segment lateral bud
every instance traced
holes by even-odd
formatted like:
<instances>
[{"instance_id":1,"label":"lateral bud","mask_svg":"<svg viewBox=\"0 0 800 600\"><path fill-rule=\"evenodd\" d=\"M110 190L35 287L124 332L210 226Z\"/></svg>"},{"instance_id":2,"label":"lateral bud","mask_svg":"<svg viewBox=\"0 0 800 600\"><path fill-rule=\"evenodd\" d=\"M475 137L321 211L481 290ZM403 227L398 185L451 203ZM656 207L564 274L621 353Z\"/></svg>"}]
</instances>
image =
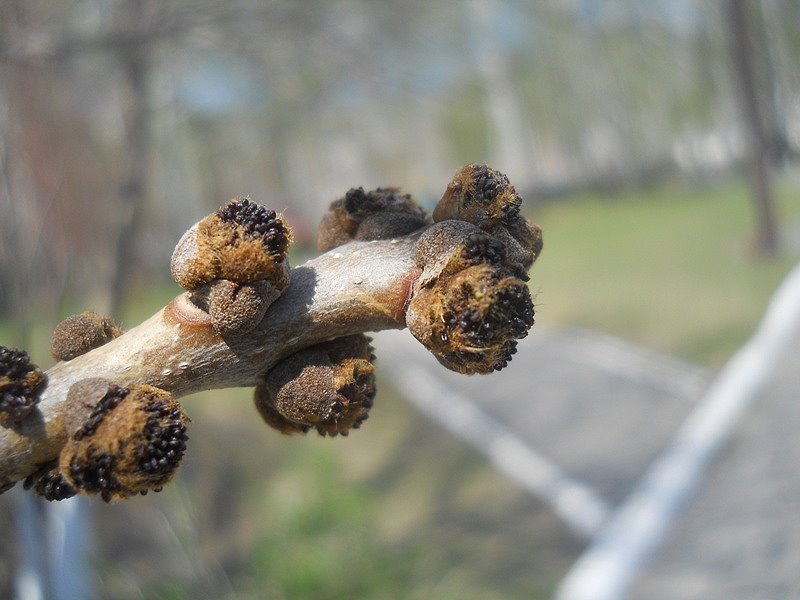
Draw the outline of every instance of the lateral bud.
<instances>
[{"instance_id":1,"label":"lateral bud","mask_svg":"<svg viewBox=\"0 0 800 600\"><path fill-rule=\"evenodd\" d=\"M217 211L197 223L185 233L178 243L172 256L171 267L173 277L180 286L193 293L193 301L210 314L213 327L221 336L242 335L252 330L261 320L270 304L288 287L289 275L288 247L291 241L291 232L280 217L273 211L254 203L248 198L240 198L229 202Z\"/></svg>"},{"instance_id":2,"label":"lateral bud","mask_svg":"<svg viewBox=\"0 0 800 600\"><path fill-rule=\"evenodd\" d=\"M203 219L190 228L179 241L172 256L171 267L173 278L184 289L192 291L201 285L217 279L226 279L243 285L262 280L268 280L282 292L288 284L288 268L286 253L291 240L291 233L288 227L275 212L252 202L248 197L230 201L216 212Z\"/></svg>"},{"instance_id":3,"label":"lateral bud","mask_svg":"<svg viewBox=\"0 0 800 600\"><path fill-rule=\"evenodd\" d=\"M319 250L326 251L354 240L374 240L391 238L409 234L428 224L430 220L425 211L409 194L400 194L399 188L378 188L369 192L360 187L350 189L343 197L331 203L328 211L323 218L318 229L317 244Z\"/></svg>"},{"instance_id":4,"label":"lateral bud","mask_svg":"<svg viewBox=\"0 0 800 600\"><path fill-rule=\"evenodd\" d=\"M79 427L70 431L70 437L59 457L59 469L69 484L82 494L98 494L107 502L153 491L159 491L174 475L185 452L189 419L178 402L166 391L144 384L122 387L106 383L105 392ZM83 384L79 381L70 389L68 401L88 403L96 398L103 380L95 379ZM87 398L78 398L84 393L90 394Z\"/></svg>"},{"instance_id":5,"label":"lateral bud","mask_svg":"<svg viewBox=\"0 0 800 600\"><path fill-rule=\"evenodd\" d=\"M65 361L71 360L93 349L97 348L122 335L123 331L111 318L102 316L90 311L88 311L75 315L69 316L59 323L54 330L51 342L51 352L54 358Z\"/></svg>"},{"instance_id":6,"label":"lateral bud","mask_svg":"<svg viewBox=\"0 0 800 600\"><path fill-rule=\"evenodd\" d=\"M298 352L286 358L270 370L256 388L254 398L257 409L267 424L285 434L305 433L314 427L321 435L347 435L351 429L358 429L367 418L376 392L373 362L375 358L367 336L360 334L335 339Z\"/></svg>"}]
</instances>

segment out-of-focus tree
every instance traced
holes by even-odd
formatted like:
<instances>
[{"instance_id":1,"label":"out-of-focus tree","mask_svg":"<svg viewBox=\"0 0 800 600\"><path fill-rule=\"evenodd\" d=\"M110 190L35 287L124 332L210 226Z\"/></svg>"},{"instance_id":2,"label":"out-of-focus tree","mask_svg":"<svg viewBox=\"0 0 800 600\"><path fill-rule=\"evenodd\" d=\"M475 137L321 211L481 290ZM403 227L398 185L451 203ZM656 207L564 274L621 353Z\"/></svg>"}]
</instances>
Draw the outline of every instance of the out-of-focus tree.
<instances>
[{"instance_id":1,"label":"out-of-focus tree","mask_svg":"<svg viewBox=\"0 0 800 600\"><path fill-rule=\"evenodd\" d=\"M777 231L770 173L770 143L765 124L765 116L762 98L758 91L757 76L753 46L753 30L752 19L749 13L750 5L742 0L727 0L727 13L731 51L731 60L737 85L736 89L747 133L747 153L751 172L749 177L757 220L757 236L756 241L758 252L765 256L773 255L777 249Z\"/></svg>"},{"instance_id":2,"label":"out-of-focus tree","mask_svg":"<svg viewBox=\"0 0 800 600\"><path fill-rule=\"evenodd\" d=\"M465 5L417 0L378 4L364 1L149 0L81 1L8 0L1 5L0 56L6 176L4 202L17 198L13 208L3 208L4 228L20 219L20 211L30 211L36 224L49 205L52 222L40 239L37 259L68 263L69 253L55 251L60 239L80 240L82 262L67 269L67 290L88 289L98 273L116 279L111 298L92 302L96 306L115 306L139 268L156 262L188 213L196 217L231 196L246 192L280 209L311 218L351 185L373 186L401 181L424 197L433 194L457 163L488 160L507 166L524 192L565 193L585 186L608 189L684 174L704 174L726 169L742 158L742 124L731 87L724 3L552 0ZM800 29L797 4L788 0L761 0L754 11L756 72L768 143L786 162L800 146ZM0 301L8 305L11 283L0 287ZM309 237L298 220L298 237ZM142 235L130 235L140 224Z\"/></svg>"},{"instance_id":3,"label":"out-of-focus tree","mask_svg":"<svg viewBox=\"0 0 800 600\"><path fill-rule=\"evenodd\" d=\"M93 305L118 315L130 281L137 268L143 239L138 235L147 206L154 166L151 91L154 57L170 53L170 48L192 45L192 39L235 37L236 26L249 19L278 29L290 11L288 2L239 3L132 0L120 0L112 4L65 2L54 8L50 3L12 1L3 7L3 41L0 45L0 62L9 74L3 89L20 136L24 139L39 129L41 142L49 149L61 146L55 167L14 144L14 132L8 132L5 164L11 181L29 166L53 179L62 167L80 174L76 179L103 181L103 190L72 190L60 183L54 188L37 178L12 202L13 189L7 185L8 216L13 218L12 205L18 208L24 198L28 205L37 194L53 205L36 211L30 222L43 221L54 205L60 207L70 220L80 222L85 229L67 239L85 239L94 247L84 254L105 257L101 270L112 282L95 289L107 290L108 298L93 298ZM87 159L81 150L88 147L81 135L58 134L58 126L41 127L47 115L53 115L58 124L81 114L86 132L95 134L91 149L100 156ZM61 89L35 94L35 103L22 94L35 77ZM30 235L17 218L5 221L28 239ZM91 205L81 219L76 206L82 203ZM61 102L69 107L59 117L53 111ZM70 75L93 88L78 89ZM80 103L97 101L97 113ZM68 256L63 248L52 251L56 257ZM109 76L104 82L93 69ZM49 245L51 237L47 235L42 242ZM96 281L98 269L90 269ZM63 226L64 220L58 219L55 226ZM111 169L100 157L112 162Z\"/></svg>"}]
</instances>

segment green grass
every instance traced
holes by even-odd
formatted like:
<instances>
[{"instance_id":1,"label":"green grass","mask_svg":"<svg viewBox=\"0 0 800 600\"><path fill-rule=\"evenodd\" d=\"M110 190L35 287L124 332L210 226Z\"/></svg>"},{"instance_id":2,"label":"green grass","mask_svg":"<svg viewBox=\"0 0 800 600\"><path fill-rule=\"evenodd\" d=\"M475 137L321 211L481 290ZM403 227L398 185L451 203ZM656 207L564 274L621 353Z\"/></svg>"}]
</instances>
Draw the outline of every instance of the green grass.
<instances>
[{"instance_id":1,"label":"green grass","mask_svg":"<svg viewBox=\"0 0 800 600\"><path fill-rule=\"evenodd\" d=\"M537 299L537 322L540 327L578 325L608 331L652 347L711 365L720 365L754 330L774 289L796 260L785 254L769 260L756 258L752 249L752 210L744 186L728 185L700 188L674 186L648 191L630 191L613 198L588 194L572 201L550 204L529 215L544 228L545 250L533 270L532 287ZM782 222L800 218L799 190L781 189L778 197Z\"/></svg>"},{"instance_id":2,"label":"green grass","mask_svg":"<svg viewBox=\"0 0 800 600\"><path fill-rule=\"evenodd\" d=\"M189 451L178 477L162 494L99 508L114 523L136 522L125 512L160 507L180 544L148 544L152 531L130 533L146 542L136 551L129 548L125 560L106 560L99 568L112 596L125 588L138 589L144 599L175 600L198 597L222 597L226 586L234 589L236 599L275 598L321 600L344 598L371 599L501 600L507 598L546 599L577 551L576 543L563 539L563 526L539 503L492 470L482 459L420 416L384 386L369 425L348 438L284 437L265 426L255 414L248 389L205 392L185 401L193 420ZM227 585L220 585L216 564L226 565ZM108 540L102 556L113 554L118 540ZM183 557L189 557L193 567L187 572Z\"/></svg>"}]
</instances>

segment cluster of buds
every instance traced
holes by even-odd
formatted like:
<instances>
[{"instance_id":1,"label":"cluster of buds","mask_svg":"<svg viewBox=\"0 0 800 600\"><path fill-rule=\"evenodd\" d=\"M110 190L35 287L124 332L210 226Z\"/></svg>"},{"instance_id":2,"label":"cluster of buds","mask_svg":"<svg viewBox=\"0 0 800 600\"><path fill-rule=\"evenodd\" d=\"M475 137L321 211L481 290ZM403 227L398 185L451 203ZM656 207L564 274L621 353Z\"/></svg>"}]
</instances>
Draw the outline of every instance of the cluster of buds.
<instances>
[{"instance_id":1,"label":"cluster of buds","mask_svg":"<svg viewBox=\"0 0 800 600\"><path fill-rule=\"evenodd\" d=\"M80 493L99 496L106 502L161 489L174 475L186 449L188 418L179 403L163 390L144 384L121 387L101 378L81 379L70 387L66 402L72 408L65 421L66 442L56 460L46 462L26 478L24 487L51 501L60 501ZM55 328L51 344L51 350L56 360L69 361L122 335L123 331L110 318L87 312L67 318Z\"/></svg>"},{"instance_id":2,"label":"cluster of buds","mask_svg":"<svg viewBox=\"0 0 800 600\"><path fill-rule=\"evenodd\" d=\"M406 313L406 322L411 333L449 369L466 374L494 372L506 366L516 350L517 340L526 336L534 321L534 307L527 284L527 271L542 249L541 230L520 215L521 200L506 176L485 165L474 164L463 168L454 177L434 212L435 223L421 235L416 248L416 262L422 271Z\"/></svg>"},{"instance_id":3,"label":"cluster of buds","mask_svg":"<svg viewBox=\"0 0 800 600\"><path fill-rule=\"evenodd\" d=\"M291 239L291 231L275 212L252 202L249 198L239 198L228 203L219 210L198 222L187 231L178 243L172 256L171 269L174 280L182 287L192 293L194 301L209 313L214 330L223 336L241 336L252 330L262 319L267 309L289 285L289 263L286 255Z\"/></svg>"},{"instance_id":4,"label":"cluster of buds","mask_svg":"<svg viewBox=\"0 0 800 600\"><path fill-rule=\"evenodd\" d=\"M12 477L25 478L25 487L50 500L62 500L78 493L95 494L108 501L159 490L172 478L185 452L189 420L174 395L225 385L255 385L255 408L267 424L285 435L314 431L323 436L345 436L366 421L376 395L374 352L365 331L404 326L447 368L464 374L489 373L505 367L534 322L534 307L527 284L528 270L542 250L541 230L522 216L520 198L506 176L485 165L471 164L458 171L430 217L412 197L393 188L353 189L331 204L318 229L317 242L324 254L312 265L290 270L286 252L293 236L280 215L245 198L234 199L191 227L178 242L171 260L172 277L185 291L158 315L127 334L109 319L89 312L69 317L55 328L51 351L59 363L51 372L71 378L50 441L60 449L21 474L18 468ZM0 428L14 428L24 438L36 429L29 424L49 381L22 351L0 347ZM86 365L102 366L99 373L83 367L81 379L58 365L80 363L86 357ZM227 365L241 369L242 379L216 374ZM118 351L109 347L123 348L138 369L123 365ZM4 478L0 459L0 488L9 486L9 474ZM149 332L150 321L170 334Z\"/></svg>"}]
</instances>

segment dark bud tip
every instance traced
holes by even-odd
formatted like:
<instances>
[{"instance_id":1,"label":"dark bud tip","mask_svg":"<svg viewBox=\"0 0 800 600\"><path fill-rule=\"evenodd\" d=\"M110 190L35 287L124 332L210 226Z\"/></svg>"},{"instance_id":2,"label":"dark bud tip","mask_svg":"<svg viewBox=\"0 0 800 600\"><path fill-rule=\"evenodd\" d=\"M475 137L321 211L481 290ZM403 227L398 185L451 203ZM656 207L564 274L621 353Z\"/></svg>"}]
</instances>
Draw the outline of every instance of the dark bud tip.
<instances>
[{"instance_id":1,"label":"dark bud tip","mask_svg":"<svg viewBox=\"0 0 800 600\"><path fill-rule=\"evenodd\" d=\"M8 427L22 420L33 410L38 399L38 390L44 380L44 374L36 365L32 363L27 353L21 350L0 346L0 425Z\"/></svg>"},{"instance_id":2,"label":"dark bud tip","mask_svg":"<svg viewBox=\"0 0 800 600\"><path fill-rule=\"evenodd\" d=\"M473 265L484 263L495 265L501 265L506 259L506 248L503 242L495 238L484 233L478 233L476 232L467 237L464 241L461 251L461 259L465 265Z\"/></svg>"},{"instance_id":3,"label":"dark bud tip","mask_svg":"<svg viewBox=\"0 0 800 600\"><path fill-rule=\"evenodd\" d=\"M386 239L406 235L419 229L430 222L425 210L408 194L401 194L397 188L378 188L369 192L360 187L350 189L344 196L331 204L328 213L324 216L318 229L317 244L320 251L326 251L353 240L369 240Z\"/></svg>"},{"instance_id":4,"label":"dark bud tip","mask_svg":"<svg viewBox=\"0 0 800 600\"><path fill-rule=\"evenodd\" d=\"M230 201L218 210L216 214L223 222L239 226L244 235L260 241L270 253L277 255L284 255L290 242L290 232L284 223L278 216L276 212L253 202L248 197L241 197Z\"/></svg>"},{"instance_id":5,"label":"dark bud tip","mask_svg":"<svg viewBox=\"0 0 800 600\"><path fill-rule=\"evenodd\" d=\"M54 461L37 470L34 474L27 477L24 482L24 489L32 489L35 493L48 501L60 501L75 496L77 492L73 486L68 482L59 469L57 461Z\"/></svg>"}]
</instances>

